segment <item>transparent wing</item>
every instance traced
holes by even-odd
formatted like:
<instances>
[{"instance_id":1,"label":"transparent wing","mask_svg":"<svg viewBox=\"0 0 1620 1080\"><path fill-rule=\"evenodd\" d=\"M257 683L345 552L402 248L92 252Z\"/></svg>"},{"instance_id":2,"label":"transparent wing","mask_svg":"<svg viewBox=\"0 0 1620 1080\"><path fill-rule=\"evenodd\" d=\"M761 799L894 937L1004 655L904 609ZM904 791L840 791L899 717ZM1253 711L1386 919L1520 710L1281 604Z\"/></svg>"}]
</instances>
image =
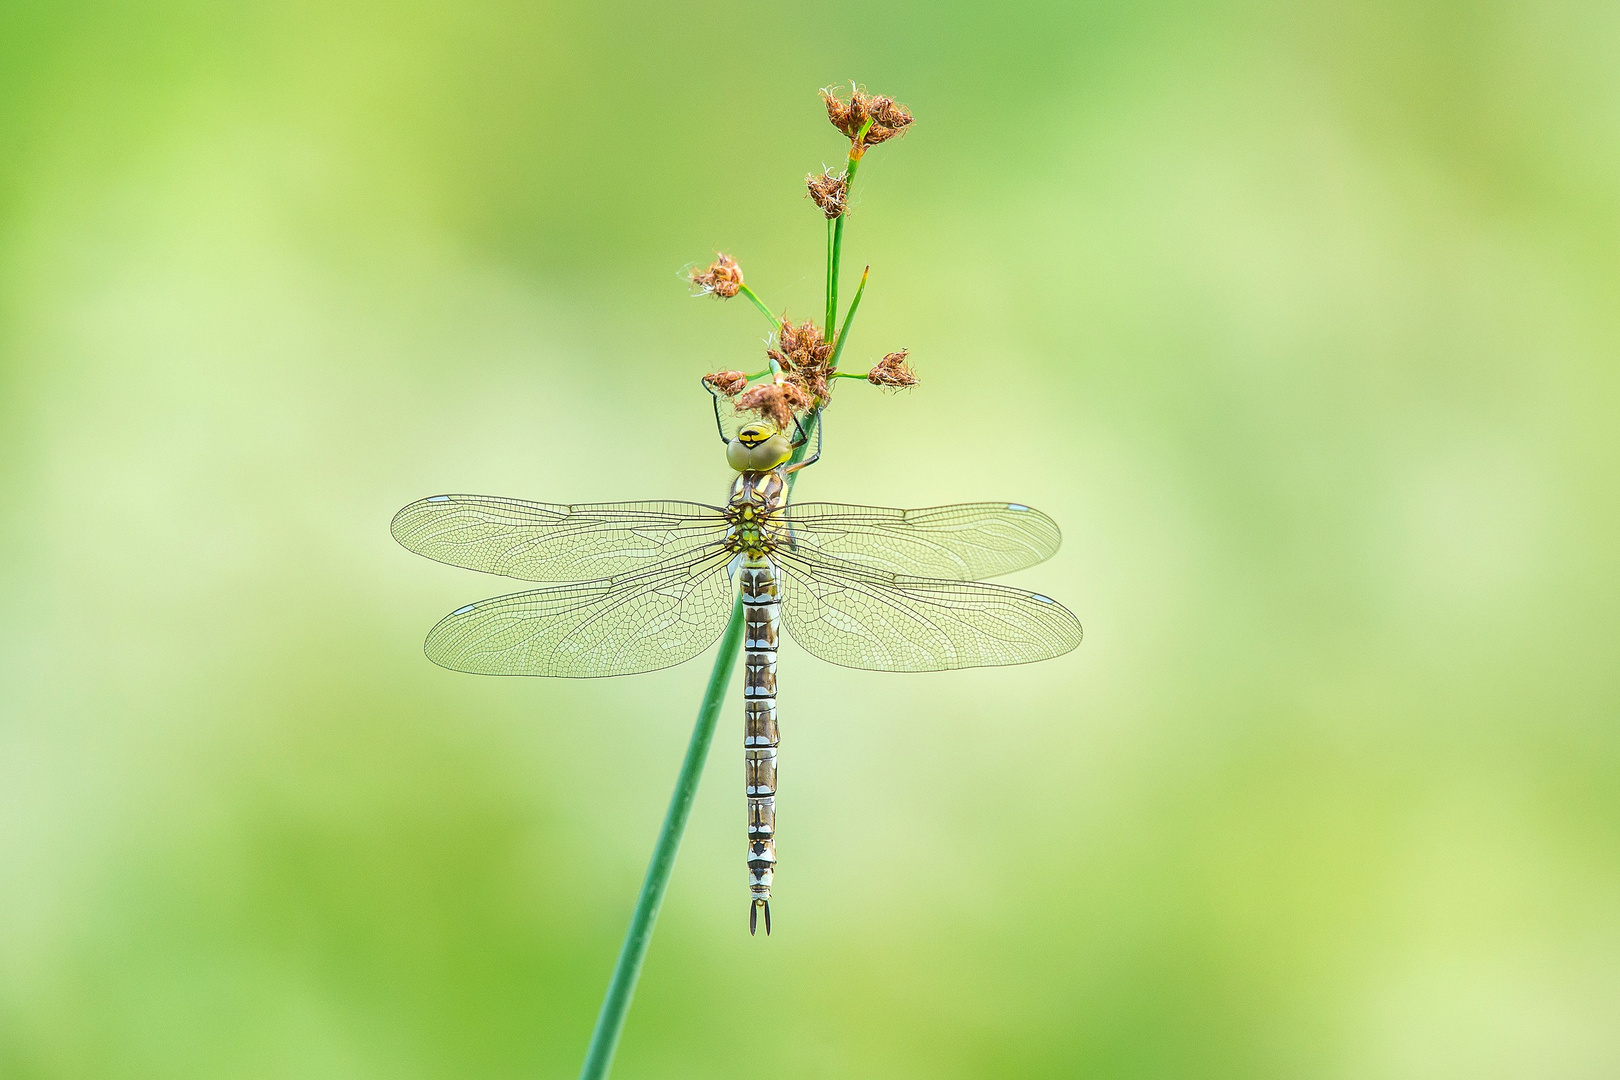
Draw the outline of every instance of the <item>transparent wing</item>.
<instances>
[{"instance_id":1,"label":"transparent wing","mask_svg":"<svg viewBox=\"0 0 1620 1080\"><path fill-rule=\"evenodd\" d=\"M475 495L437 495L406 506L394 517L390 532L407 549L442 563L532 581L581 581L608 578L644 569L680 555L706 553L722 544L727 526L721 509L696 503L661 501L566 505Z\"/></svg>"},{"instance_id":2,"label":"transparent wing","mask_svg":"<svg viewBox=\"0 0 1620 1080\"><path fill-rule=\"evenodd\" d=\"M1001 502L964 504L922 509L905 510L827 503L790 504L782 511L781 520L788 525L788 546L806 556L828 558L894 574L968 581L1012 572L1040 563L1057 552L1062 537L1056 524L1045 514L1022 505Z\"/></svg>"},{"instance_id":3,"label":"transparent wing","mask_svg":"<svg viewBox=\"0 0 1620 1080\"><path fill-rule=\"evenodd\" d=\"M1082 627L1069 610L1044 595L994 584L901 576L850 564L778 552L773 558L783 574L782 609L784 624L795 641L813 655L840 666L895 672L914 672L1026 663L1052 658L1074 649L1081 642Z\"/></svg>"},{"instance_id":4,"label":"transparent wing","mask_svg":"<svg viewBox=\"0 0 1620 1080\"><path fill-rule=\"evenodd\" d=\"M724 568L730 556L723 552L694 563L682 558L628 575L545 588L502 596L465 606L440 621L428 634L424 651L432 661L446 668L480 674L591 677L640 673L674 665L701 653L721 634L732 607L732 590Z\"/></svg>"}]
</instances>

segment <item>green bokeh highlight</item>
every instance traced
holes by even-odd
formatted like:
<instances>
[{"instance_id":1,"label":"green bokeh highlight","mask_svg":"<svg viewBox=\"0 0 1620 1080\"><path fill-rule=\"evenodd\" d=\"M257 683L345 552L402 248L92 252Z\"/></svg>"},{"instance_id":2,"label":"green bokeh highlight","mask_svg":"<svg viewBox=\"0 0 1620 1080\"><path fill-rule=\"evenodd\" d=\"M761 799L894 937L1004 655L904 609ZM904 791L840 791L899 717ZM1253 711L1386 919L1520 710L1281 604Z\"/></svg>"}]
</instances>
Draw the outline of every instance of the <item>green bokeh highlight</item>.
<instances>
[{"instance_id":1,"label":"green bokeh highlight","mask_svg":"<svg viewBox=\"0 0 1620 1080\"><path fill-rule=\"evenodd\" d=\"M911 105L916 129L867 157L845 250L845 296L865 263L874 271L845 367L908 346L924 385L893 399L846 383L799 498L916 506L1003 497L1043 508L1066 529L1060 556L1011 580L1065 600L1089 630L1076 655L1036 667L911 677L843 671L786 648L776 934L747 937L738 704L724 719L618 1060L618 1078L875 1077L1589 1078L1620 1074L1620 619L1616 619L1620 376L1620 14L1601 3L683 7L671 5L20 3L0 7L0 1077L49 1078L571 1077L576 1071L700 697L707 661L632 679L572 683L463 677L428 665L419 644L433 620L503 585L410 556L386 535L393 510L426 493L463 490L563 501L661 497L719 501L728 482L696 376L759 363L762 320L746 306L687 298L680 268L726 249L773 308L816 316L825 231L801 178L843 155L813 90L852 76Z\"/></svg>"}]
</instances>

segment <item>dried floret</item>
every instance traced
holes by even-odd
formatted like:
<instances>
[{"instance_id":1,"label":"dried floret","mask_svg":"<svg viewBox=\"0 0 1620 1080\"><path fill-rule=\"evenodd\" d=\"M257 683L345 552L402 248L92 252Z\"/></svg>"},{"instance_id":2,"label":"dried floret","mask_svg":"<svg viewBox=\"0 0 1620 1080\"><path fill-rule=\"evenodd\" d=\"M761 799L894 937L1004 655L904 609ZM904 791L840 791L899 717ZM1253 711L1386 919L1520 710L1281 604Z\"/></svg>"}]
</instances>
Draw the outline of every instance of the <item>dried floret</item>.
<instances>
[{"instance_id":1,"label":"dried floret","mask_svg":"<svg viewBox=\"0 0 1620 1080\"><path fill-rule=\"evenodd\" d=\"M799 380L793 377L786 377L779 384L784 402L794 413L808 410L816 404L815 399Z\"/></svg>"},{"instance_id":2,"label":"dried floret","mask_svg":"<svg viewBox=\"0 0 1620 1080\"><path fill-rule=\"evenodd\" d=\"M852 150L852 156L858 157L865 146L875 145L903 132L914 120L910 112L887 96L869 96L857 85L852 84L851 98L848 102L842 101L829 87L820 91L831 123L853 141L860 137L861 128L871 119L871 126Z\"/></svg>"},{"instance_id":3,"label":"dried floret","mask_svg":"<svg viewBox=\"0 0 1620 1080\"><path fill-rule=\"evenodd\" d=\"M900 132L911 124L914 118L907 109L886 96L879 96L869 99L868 110L874 118L874 128L883 128L886 132L881 138L887 138Z\"/></svg>"},{"instance_id":4,"label":"dried floret","mask_svg":"<svg viewBox=\"0 0 1620 1080\"><path fill-rule=\"evenodd\" d=\"M746 391L735 399L735 406L740 411L753 412L776 425L778 429L786 431L794 425L795 413L809 409L814 403L808 392L794 382L784 380L760 385Z\"/></svg>"},{"instance_id":5,"label":"dried floret","mask_svg":"<svg viewBox=\"0 0 1620 1080\"><path fill-rule=\"evenodd\" d=\"M846 175L842 173L835 174L825 170L822 174L810 173L806 178L809 195L829 220L843 215L847 209L846 202L848 185Z\"/></svg>"},{"instance_id":6,"label":"dried floret","mask_svg":"<svg viewBox=\"0 0 1620 1080\"><path fill-rule=\"evenodd\" d=\"M795 377L816 401L823 402L830 396L828 378L831 373L830 360L834 346L824 338L822 330L810 319L797 325L784 319L779 334L777 347L767 351L782 369Z\"/></svg>"},{"instance_id":7,"label":"dried floret","mask_svg":"<svg viewBox=\"0 0 1620 1080\"><path fill-rule=\"evenodd\" d=\"M744 372L728 370L712 373L704 376L703 381L716 392L727 397L734 397L747 389L748 379Z\"/></svg>"},{"instance_id":8,"label":"dried floret","mask_svg":"<svg viewBox=\"0 0 1620 1080\"><path fill-rule=\"evenodd\" d=\"M874 385L886 388L897 389L914 386L919 382L907 361L908 350L901 350L886 355L872 367L867 376L868 381Z\"/></svg>"},{"instance_id":9,"label":"dried floret","mask_svg":"<svg viewBox=\"0 0 1620 1080\"><path fill-rule=\"evenodd\" d=\"M725 299L736 296L744 283L743 273L735 260L723 253L717 253L716 261L703 271L693 270L690 274L690 280L704 292Z\"/></svg>"},{"instance_id":10,"label":"dried floret","mask_svg":"<svg viewBox=\"0 0 1620 1080\"><path fill-rule=\"evenodd\" d=\"M830 358L833 346L826 339L823 332L812 319L796 325L784 319L778 337L777 358L789 369L802 371L808 368L825 364Z\"/></svg>"}]
</instances>

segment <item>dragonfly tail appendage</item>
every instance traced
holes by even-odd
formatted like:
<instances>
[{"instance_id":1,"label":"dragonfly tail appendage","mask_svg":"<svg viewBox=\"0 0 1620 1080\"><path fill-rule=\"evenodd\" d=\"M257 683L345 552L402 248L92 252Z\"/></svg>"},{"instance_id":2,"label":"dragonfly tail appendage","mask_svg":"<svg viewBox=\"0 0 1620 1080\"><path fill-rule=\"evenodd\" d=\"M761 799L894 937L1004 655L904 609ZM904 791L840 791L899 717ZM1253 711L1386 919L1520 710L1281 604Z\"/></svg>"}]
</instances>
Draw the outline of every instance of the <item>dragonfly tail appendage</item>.
<instances>
[{"instance_id":1,"label":"dragonfly tail appendage","mask_svg":"<svg viewBox=\"0 0 1620 1080\"><path fill-rule=\"evenodd\" d=\"M751 936L755 936L760 914L762 911L766 935L769 936L771 932L771 920L769 900L757 897L751 901L749 919Z\"/></svg>"},{"instance_id":2,"label":"dragonfly tail appendage","mask_svg":"<svg viewBox=\"0 0 1620 1080\"><path fill-rule=\"evenodd\" d=\"M750 929L753 934L762 910L767 934L771 933L769 902L776 858L774 844L774 805L779 737L776 709L776 654L780 622L779 592L775 568L764 558L749 558L740 576L745 615L744 645L746 650L744 682L745 714L745 792L748 804L748 867L751 898Z\"/></svg>"}]
</instances>

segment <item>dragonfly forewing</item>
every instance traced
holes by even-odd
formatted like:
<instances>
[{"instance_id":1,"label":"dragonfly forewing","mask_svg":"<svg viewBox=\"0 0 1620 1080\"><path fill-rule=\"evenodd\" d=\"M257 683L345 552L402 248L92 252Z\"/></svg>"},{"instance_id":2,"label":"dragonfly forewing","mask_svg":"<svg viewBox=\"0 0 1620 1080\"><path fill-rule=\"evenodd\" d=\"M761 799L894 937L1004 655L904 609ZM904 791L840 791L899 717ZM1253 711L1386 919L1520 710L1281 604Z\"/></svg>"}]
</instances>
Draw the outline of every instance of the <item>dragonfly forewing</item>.
<instances>
[{"instance_id":1,"label":"dragonfly forewing","mask_svg":"<svg viewBox=\"0 0 1620 1080\"><path fill-rule=\"evenodd\" d=\"M1057 552L1062 535L1051 517L1017 503L987 502L908 510L828 503L788 504L781 513L788 548L809 558L824 557L892 574L966 581L1006 574L1038 564Z\"/></svg>"},{"instance_id":2,"label":"dragonfly forewing","mask_svg":"<svg viewBox=\"0 0 1620 1080\"><path fill-rule=\"evenodd\" d=\"M604 579L643 570L680 556L694 562L724 544L728 524L721 508L677 500L568 505L477 495L436 495L404 507L390 525L393 536L409 550L447 564L530 581L582 581Z\"/></svg>"}]
</instances>

